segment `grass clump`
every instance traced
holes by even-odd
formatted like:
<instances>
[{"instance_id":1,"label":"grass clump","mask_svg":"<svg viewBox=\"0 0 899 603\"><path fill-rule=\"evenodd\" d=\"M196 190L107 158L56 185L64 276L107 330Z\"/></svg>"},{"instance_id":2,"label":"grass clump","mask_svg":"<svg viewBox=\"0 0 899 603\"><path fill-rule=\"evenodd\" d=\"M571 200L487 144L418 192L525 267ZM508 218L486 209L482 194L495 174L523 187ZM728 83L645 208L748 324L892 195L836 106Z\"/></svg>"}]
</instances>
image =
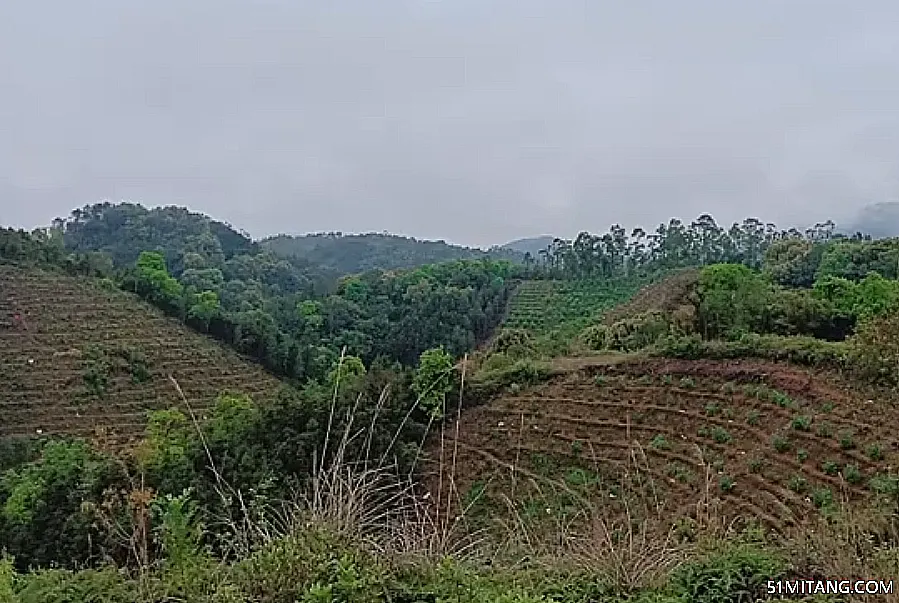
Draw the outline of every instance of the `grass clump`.
<instances>
[{"instance_id":1,"label":"grass clump","mask_svg":"<svg viewBox=\"0 0 899 603\"><path fill-rule=\"evenodd\" d=\"M832 460L827 460L822 463L822 471L828 475L833 476L837 475L840 470L839 464Z\"/></svg>"},{"instance_id":2,"label":"grass clump","mask_svg":"<svg viewBox=\"0 0 899 603\"><path fill-rule=\"evenodd\" d=\"M840 433L839 441L840 447L844 450L849 450L855 448L854 435L851 431L844 431Z\"/></svg>"},{"instance_id":3,"label":"grass clump","mask_svg":"<svg viewBox=\"0 0 899 603\"><path fill-rule=\"evenodd\" d=\"M711 431L711 434L714 441L719 444L725 444L731 441L732 437L730 433L724 428L719 426L715 426Z\"/></svg>"},{"instance_id":4,"label":"grass clump","mask_svg":"<svg viewBox=\"0 0 899 603\"><path fill-rule=\"evenodd\" d=\"M848 464L844 466L842 473L843 478L850 484L856 485L862 482L864 477L858 465L853 463L854 464Z\"/></svg>"},{"instance_id":5,"label":"grass clump","mask_svg":"<svg viewBox=\"0 0 899 603\"><path fill-rule=\"evenodd\" d=\"M753 409L749 411L747 415L747 419L746 421L748 425L752 426L756 426L760 423L761 415L758 410Z\"/></svg>"},{"instance_id":6,"label":"grass clump","mask_svg":"<svg viewBox=\"0 0 899 603\"><path fill-rule=\"evenodd\" d=\"M663 435L659 434L652 439L650 443L650 447L657 450L669 450L671 446Z\"/></svg>"},{"instance_id":7,"label":"grass clump","mask_svg":"<svg viewBox=\"0 0 899 603\"><path fill-rule=\"evenodd\" d=\"M807 490L808 484L807 480L803 477L799 475L794 474L790 478L788 482L789 489L798 494L804 493Z\"/></svg>"},{"instance_id":8,"label":"grass clump","mask_svg":"<svg viewBox=\"0 0 899 603\"><path fill-rule=\"evenodd\" d=\"M797 416L792 419L791 423L791 427L795 430L805 432L809 432L812 421L811 417L805 416Z\"/></svg>"},{"instance_id":9,"label":"grass clump","mask_svg":"<svg viewBox=\"0 0 899 603\"><path fill-rule=\"evenodd\" d=\"M677 597L674 601L689 601L693 603L722 603L732 601L755 601L765 597L767 582L783 576L787 568L786 562L781 557L749 545L736 545L732 547L711 553L703 559L685 564L674 572L671 579L673 594Z\"/></svg>"},{"instance_id":10,"label":"grass clump","mask_svg":"<svg viewBox=\"0 0 899 603\"><path fill-rule=\"evenodd\" d=\"M868 457L873 461L880 461L884 459L883 450L881 445L875 443L867 445L865 452Z\"/></svg>"},{"instance_id":11,"label":"grass clump","mask_svg":"<svg viewBox=\"0 0 899 603\"><path fill-rule=\"evenodd\" d=\"M792 445L788 439L781 435L776 435L772 440L772 444L774 448L777 452L782 453L786 452L790 449Z\"/></svg>"}]
</instances>

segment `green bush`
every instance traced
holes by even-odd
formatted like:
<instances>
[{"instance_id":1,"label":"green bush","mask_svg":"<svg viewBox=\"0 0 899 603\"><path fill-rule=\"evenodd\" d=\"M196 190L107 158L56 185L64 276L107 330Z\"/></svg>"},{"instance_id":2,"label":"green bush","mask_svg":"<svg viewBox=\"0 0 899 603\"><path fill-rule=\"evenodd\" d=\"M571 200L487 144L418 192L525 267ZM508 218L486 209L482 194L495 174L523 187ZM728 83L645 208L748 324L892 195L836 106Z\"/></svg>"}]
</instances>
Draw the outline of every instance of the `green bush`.
<instances>
[{"instance_id":1,"label":"green bush","mask_svg":"<svg viewBox=\"0 0 899 603\"><path fill-rule=\"evenodd\" d=\"M615 350L629 352L638 351L654 344L669 333L670 328L667 320L661 313L649 312L620 320L607 327L605 348Z\"/></svg>"},{"instance_id":2,"label":"green bush","mask_svg":"<svg viewBox=\"0 0 899 603\"><path fill-rule=\"evenodd\" d=\"M600 350L605 349L609 330L607 326L603 325L592 325L585 328L579 335L580 340L589 350Z\"/></svg>"},{"instance_id":3,"label":"green bush","mask_svg":"<svg viewBox=\"0 0 899 603\"><path fill-rule=\"evenodd\" d=\"M704 341L697 336L677 337L664 338L655 349L656 353L669 357L688 359L730 359L748 357L754 357L780 361L787 361L806 366L841 368L848 365L848 348L845 343L824 341L802 336L790 337L767 335L747 334L734 341Z\"/></svg>"},{"instance_id":4,"label":"green bush","mask_svg":"<svg viewBox=\"0 0 899 603\"><path fill-rule=\"evenodd\" d=\"M766 552L745 546L741 546L713 554L704 559L686 564L676 570L672 576L672 584L676 593L691 603L751 603L764 596L767 581L776 579L784 574L786 566L783 560Z\"/></svg>"}]
</instances>

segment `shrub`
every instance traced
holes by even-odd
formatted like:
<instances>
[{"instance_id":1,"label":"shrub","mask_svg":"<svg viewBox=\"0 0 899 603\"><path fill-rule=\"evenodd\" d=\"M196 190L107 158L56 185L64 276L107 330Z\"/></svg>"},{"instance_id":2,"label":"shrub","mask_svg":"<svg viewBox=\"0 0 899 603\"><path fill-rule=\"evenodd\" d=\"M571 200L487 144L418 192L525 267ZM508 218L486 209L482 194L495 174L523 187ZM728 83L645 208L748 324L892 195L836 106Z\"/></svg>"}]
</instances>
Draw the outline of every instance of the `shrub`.
<instances>
[{"instance_id":1,"label":"shrub","mask_svg":"<svg viewBox=\"0 0 899 603\"><path fill-rule=\"evenodd\" d=\"M863 475L857 464L847 464L843 469L842 475L847 482L854 485L861 483L863 480Z\"/></svg>"},{"instance_id":2,"label":"shrub","mask_svg":"<svg viewBox=\"0 0 899 603\"><path fill-rule=\"evenodd\" d=\"M534 351L534 343L532 338L528 332L524 329L504 328L497 335L491 345L491 350L495 353L503 353L513 358L518 358L533 355Z\"/></svg>"},{"instance_id":3,"label":"shrub","mask_svg":"<svg viewBox=\"0 0 899 603\"><path fill-rule=\"evenodd\" d=\"M794 430L806 432L809 431L812 421L811 417L805 416L797 416L792 419L791 425Z\"/></svg>"},{"instance_id":4,"label":"shrub","mask_svg":"<svg viewBox=\"0 0 899 603\"><path fill-rule=\"evenodd\" d=\"M617 321L607 328L605 340L605 347L609 349L627 352L638 351L655 344L669 332L669 324L667 320L662 314L655 312L650 312Z\"/></svg>"},{"instance_id":5,"label":"shrub","mask_svg":"<svg viewBox=\"0 0 899 603\"><path fill-rule=\"evenodd\" d=\"M816 507L820 509L828 509L832 507L834 500L832 491L828 488L819 488L814 491L812 495L813 502Z\"/></svg>"},{"instance_id":6,"label":"shrub","mask_svg":"<svg viewBox=\"0 0 899 603\"><path fill-rule=\"evenodd\" d=\"M842 431L839 438L839 443L842 449L849 450L855 448L854 436L851 431Z\"/></svg>"},{"instance_id":7,"label":"shrub","mask_svg":"<svg viewBox=\"0 0 899 603\"><path fill-rule=\"evenodd\" d=\"M746 334L734 341L704 341L696 335L681 337L669 336L661 339L654 351L662 356L685 359L700 359L705 358L722 360L749 357L755 357L778 361L787 361L806 366L824 367L839 369L848 365L848 347L846 343L825 341L803 336L788 337L769 335Z\"/></svg>"},{"instance_id":8,"label":"shrub","mask_svg":"<svg viewBox=\"0 0 899 603\"><path fill-rule=\"evenodd\" d=\"M608 333L608 328L604 325L592 325L587 327L580 333L579 338L582 343L590 350L599 350L606 349L606 344Z\"/></svg>"},{"instance_id":9,"label":"shrub","mask_svg":"<svg viewBox=\"0 0 899 603\"><path fill-rule=\"evenodd\" d=\"M866 449L866 455L873 461L880 461L884 459L883 454L882 447L878 444L869 444Z\"/></svg>"},{"instance_id":10,"label":"shrub","mask_svg":"<svg viewBox=\"0 0 899 603\"><path fill-rule=\"evenodd\" d=\"M751 410L747 416L747 424L752 426L756 426L759 424L761 416L759 410Z\"/></svg>"},{"instance_id":11,"label":"shrub","mask_svg":"<svg viewBox=\"0 0 899 603\"><path fill-rule=\"evenodd\" d=\"M789 489L798 494L805 492L807 488L807 480L803 477L799 475L792 475L788 481L788 485Z\"/></svg>"},{"instance_id":12,"label":"shrub","mask_svg":"<svg viewBox=\"0 0 899 603\"><path fill-rule=\"evenodd\" d=\"M731 440L731 436L728 431L718 425L712 429L712 436L715 442L719 444L723 444L727 443Z\"/></svg>"},{"instance_id":13,"label":"shrub","mask_svg":"<svg viewBox=\"0 0 899 603\"><path fill-rule=\"evenodd\" d=\"M650 443L650 445L653 449L662 450L666 450L670 449L670 445L667 441L663 435L659 434L654 437Z\"/></svg>"}]
</instances>

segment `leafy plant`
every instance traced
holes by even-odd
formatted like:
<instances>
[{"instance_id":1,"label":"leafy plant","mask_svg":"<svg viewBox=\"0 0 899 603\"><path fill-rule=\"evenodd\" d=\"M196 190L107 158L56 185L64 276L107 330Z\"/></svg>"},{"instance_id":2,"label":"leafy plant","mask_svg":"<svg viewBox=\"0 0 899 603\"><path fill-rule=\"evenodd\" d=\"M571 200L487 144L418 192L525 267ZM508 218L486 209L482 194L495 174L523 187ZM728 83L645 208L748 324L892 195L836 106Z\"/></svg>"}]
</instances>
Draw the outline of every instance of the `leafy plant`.
<instances>
[{"instance_id":1,"label":"leafy plant","mask_svg":"<svg viewBox=\"0 0 899 603\"><path fill-rule=\"evenodd\" d=\"M719 478L719 487L722 492L727 493L733 491L735 487L735 483L734 479L726 475Z\"/></svg>"},{"instance_id":2,"label":"leafy plant","mask_svg":"<svg viewBox=\"0 0 899 603\"><path fill-rule=\"evenodd\" d=\"M803 476L793 474L789 479L788 484L789 489L798 494L804 493L807 489L808 485L807 481Z\"/></svg>"},{"instance_id":3,"label":"leafy plant","mask_svg":"<svg viewBox=\"0 0 899 603\"><path fill-rule=\"evenodd\" d=\"M773 438L772 442L774 447L777 452L782 453L786 452L791 448L791 444L788 439L782 436L778 435Z\"/></svg>"},{"instance_id":4,"label":"leafy plant","mask_svg":"<svg viewBox=\"0 0 899 603\"><path fill-rule=\"evenodd\" d=\"M867 446L866 451L866 455L873 461L881 461L884 457L882 447L878 444L874 443Z\"/></svg>"},{"instance_id":5,"label":"leafy plant","mask_svg":"<svg viewBox=\"0 0 899 603\"><path fill-rule=\"evenodd\" d=\"M840 472L839 464L836 462L831 460L827 460L822 463L822 470L828 475L836 475Z\"/></svg>"},{"instance_id":6,"label":"leafy plant","mask_svg":"<svg viewBox=\"0 0 899 603\"><path fill-rule=\"evenodd\" d=\"M847 482L854 485L862 482L864 477L857 464L848 464L843 467L842 475Z\"/></svg>"},{"instance_id":7,"label":"leafy plant","mask_svg":"<svg viewBox=\"0 0 899 603\"><path fill-rule=\"evenodd\" d=\"M853 433L850 431L842 431L839 437L839 444L842 449L847 450L855 448L855 445Z\"/></svg>"},{"instance_id":8,"label":"leafy plant","mask_svg":"<svg viewBox=\"0 0 899 603\"><path fill-rule=\"evenodd\" d=\"M670 449L670 445L667 441L663 435L659 434L654 437L650 443L650 445L653 449L662 450L666 450Z\"/></svg>"},{"instance_id":9,"label":"leafy plant","mask_svg":"<svg viewBox=\"0 0 899 603\"><path fill-rule=\"evenodd\" d=\"M792 419L791 424L792 428L796 430L805 432L809 431L812 421L811 417L805 416L797 416Z\"/></svg>"}]
</instances>

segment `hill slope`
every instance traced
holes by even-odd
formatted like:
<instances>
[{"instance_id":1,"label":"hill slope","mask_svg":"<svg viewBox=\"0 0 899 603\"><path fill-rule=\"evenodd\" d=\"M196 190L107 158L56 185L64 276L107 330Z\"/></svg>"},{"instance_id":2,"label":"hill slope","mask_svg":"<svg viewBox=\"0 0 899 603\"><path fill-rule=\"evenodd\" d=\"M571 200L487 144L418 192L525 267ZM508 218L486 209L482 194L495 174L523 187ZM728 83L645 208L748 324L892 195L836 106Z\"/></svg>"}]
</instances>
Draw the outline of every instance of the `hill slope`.
<instances>
[{"instance_id":1,"label":"hill slope","mask_svg":"<svg viewBox=\"0 0 899 603\"><path fill-rule=\"evenodd\" d=\"M235 352L179 324L128 293L102 288L99 281L71 277L38 270L0 265L0 380L4 385L0 436L45 434L104 435L119 440L138 434L145 427L147 410L184 406L167 375L173 375L196 410L207 408L223 390L249 394L258 400L273 395L283 384L253 363L243 360Z\"/></svg>"},{"instance_id":2,"label":"hill slope","mask_svg":"<svg viewBox=\"0 0 899 603\"><path fill-rule=\"evenodd\" d=\"M452 480L445 476L443 483L453 483L468 505L473 504L472 518L492 522L491 515L507 511L504 497L511 493L521 517L534 522L569 523L587 508L600 509L606 519L632 512L638 496L652 505L668 526L679 520L698 520L697 511L729 519L756 520L778 532L801 523L843 500L863 502L894 482L889 470L899 462L899 440L891 427L899 417L891 402L825 373L762 361L683 361L659 360L617 363L575 371L528 390L502 395L485 405L462 412L460 424L447 431L448 440L458 433L457 473ZM446 451L456 445L444 441Z\"/></svg>"}]
</instances>

